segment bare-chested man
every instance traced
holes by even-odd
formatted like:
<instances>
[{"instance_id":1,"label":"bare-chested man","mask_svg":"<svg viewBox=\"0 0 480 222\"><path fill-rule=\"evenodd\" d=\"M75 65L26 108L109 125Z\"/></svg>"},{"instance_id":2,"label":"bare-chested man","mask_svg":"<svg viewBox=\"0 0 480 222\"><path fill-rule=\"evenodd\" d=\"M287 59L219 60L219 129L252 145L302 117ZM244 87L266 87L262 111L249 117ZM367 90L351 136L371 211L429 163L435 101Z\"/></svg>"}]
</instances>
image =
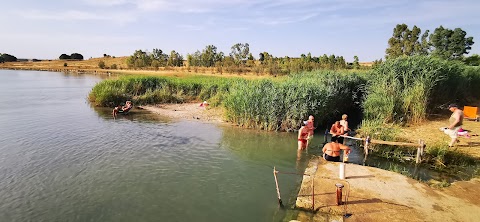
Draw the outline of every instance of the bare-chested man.
<instances>
[{"instance_id":1,"label":"bare-chested man","mask_svg":"<svg viewBox=\"0 0 480 222\"><path fill-rule=\"evenodd\" d=\"M324 154L323 156L325 160L330 161L339 162L340 160L340 151L342 150L346 150L346 154L349 154L351 150L348 146L338 143L334 142L330 142L330 143L325 144L322 150Z\"/></svg>"}]
</instances>

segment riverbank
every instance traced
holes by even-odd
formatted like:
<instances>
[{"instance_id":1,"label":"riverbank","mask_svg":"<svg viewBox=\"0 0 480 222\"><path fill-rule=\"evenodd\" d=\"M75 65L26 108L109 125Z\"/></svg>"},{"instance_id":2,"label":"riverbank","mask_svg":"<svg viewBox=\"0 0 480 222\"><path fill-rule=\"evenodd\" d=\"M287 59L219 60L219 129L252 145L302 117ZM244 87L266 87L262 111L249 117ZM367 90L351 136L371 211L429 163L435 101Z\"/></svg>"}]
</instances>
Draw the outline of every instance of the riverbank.
<instances>
[{"instance_id":1,"label":"riverbank","mask_svg":"<svg viewBox=\"0 0 480 222\"><path fill-rule=\"evenodd\" d=\"M21 70L44 71L61 72L84 73L105 74L134 75L172 76L181 77L195 75L220 76L223 77L240 77L248 79L268 78L268 75L255 75L251 73L247 75L242 75L223 72L221 73L215 72L215 68L199 67L193 67L189 68L185 66L183 67L160 67L156 70L150 69L141 70L129 69L126 64L127 57L117 57L115 58L109 57L103 58L93 58L86 60L49 60L21 62L12 62L0 63L0 69L13 70ZM98 66L101 61L104 62L106 68L102 69Z\"/></svg>"},{"instance_id":2,"label":"riverbank","mask_svg":"<svg viewBox=\"0 0 480 222\"><path fill-rule=\"evenodd\" d=\"M333 219L340 221L345 213L350 216L343 220L350 221L469 221L476 221L480 215L480 201L477 197L480 190L480 179L476 178L469 181L461 181L453 183L450 187L439 189L434 188L397 173L375 168L352 164L346 164L346 180L338 180L339 170L339 163L328 162L317 156L310 161L305 173L314 176L314 186L315 196L314 200L316 213L312 216L303 212L298 215L298 221L329 221ZM312 180L310 176L304 176L295 207L311 211L312 207ZM335 183L342 183L345 187L343 191L344 198L348 193L348 200L347 205L336 206Z\"/></svg>"},{"instance_id":3,"label":"riverbank","mask_svg":"<svg viewBox=\"0 0 480 222\"><path fill-rule=\"evenodd\" d=\"M162 116L167 117L174 119L194 120L198 121L216 123L225 123L222 117L223 116L223 112L221 108L205 107L200 106L200 102L196 103L192 103L172 104L160 104L153 106L141 106L138 108L144 109Z\"/></svg>"}]
</instances>

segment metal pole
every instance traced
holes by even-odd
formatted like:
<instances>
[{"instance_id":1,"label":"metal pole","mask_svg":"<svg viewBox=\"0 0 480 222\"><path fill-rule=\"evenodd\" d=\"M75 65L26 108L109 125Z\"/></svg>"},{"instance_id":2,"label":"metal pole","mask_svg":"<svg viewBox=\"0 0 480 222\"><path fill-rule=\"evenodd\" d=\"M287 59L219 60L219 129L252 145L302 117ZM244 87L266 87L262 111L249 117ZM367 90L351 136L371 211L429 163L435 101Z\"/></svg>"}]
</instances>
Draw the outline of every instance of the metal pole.
<instances>
[{"instance_id":1,"label":"metal pole","mask_svg":"<svg viewBox=\"0 0 480 222\"><path fill-rule=\"evenodd\" d=\"M314 191L314 178L315 174L313 174L313 177L311 174L312 180L312 210L314 213L315 209L315 203L314 200L315 202L314 194L315 196Z\"/></svg>"},{"instance_id":2,"label":"metal pole","mask_svg":"<svg viewBox=\"0 0 480 222\"><path fill-rule=\"evenodd\" d=\"M279 205L283 207L283 204L281 199L280 192L278 184L277 175L278 172L276 170L274 166L273 172L276 186L277 196L279 204Z\"/></svg>"}]
</instances>

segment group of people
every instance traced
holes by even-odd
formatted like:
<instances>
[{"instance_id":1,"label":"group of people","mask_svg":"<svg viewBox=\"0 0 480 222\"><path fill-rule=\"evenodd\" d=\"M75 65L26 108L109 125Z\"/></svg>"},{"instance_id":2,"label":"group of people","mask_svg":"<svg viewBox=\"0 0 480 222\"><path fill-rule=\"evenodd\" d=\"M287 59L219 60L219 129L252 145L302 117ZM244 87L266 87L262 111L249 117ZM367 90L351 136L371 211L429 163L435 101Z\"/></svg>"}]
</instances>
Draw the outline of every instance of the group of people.
<instances>
[{"instance_id":1,"label":"group of people","mask_svg":"<svg viewBox=\"0 0 480 222\"><path fill-rule=\"evenodd\" d=\"M331 142L324 145L322 150L324 154L324 159L330 161L340 161L340 151L345 150L347 155L350 153L351 149L347 146L343 144L344 138L343 136L348 134L350 131L347 120L348 116L344 113L341 120L334 123L330 129L330 133L332 136ZM307 121L302 121L302 126L299 130L298 137L298 151L302 150L307 149L313 137L315 127L314 126L314 116L310 115Z\"/></svg>"}]
</instances>

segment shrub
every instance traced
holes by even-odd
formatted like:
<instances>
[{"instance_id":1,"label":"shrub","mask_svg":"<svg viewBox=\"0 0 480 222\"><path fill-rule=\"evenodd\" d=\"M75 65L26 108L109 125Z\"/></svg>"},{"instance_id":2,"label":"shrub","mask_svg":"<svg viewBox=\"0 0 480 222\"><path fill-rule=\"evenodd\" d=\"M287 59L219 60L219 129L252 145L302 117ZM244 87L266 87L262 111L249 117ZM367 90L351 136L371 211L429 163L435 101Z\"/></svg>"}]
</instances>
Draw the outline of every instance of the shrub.
<instances>
[{"instance_id":1,"label":"shrub","mask_svg":"<svg viewBox=\"0 0 480 222\"><path fill-rule=\"evenodd\" d=\"M104 69L106 66L104 61L100 61L98 64L98 67L102 69Z\"/></svg>"}]
</instances>

